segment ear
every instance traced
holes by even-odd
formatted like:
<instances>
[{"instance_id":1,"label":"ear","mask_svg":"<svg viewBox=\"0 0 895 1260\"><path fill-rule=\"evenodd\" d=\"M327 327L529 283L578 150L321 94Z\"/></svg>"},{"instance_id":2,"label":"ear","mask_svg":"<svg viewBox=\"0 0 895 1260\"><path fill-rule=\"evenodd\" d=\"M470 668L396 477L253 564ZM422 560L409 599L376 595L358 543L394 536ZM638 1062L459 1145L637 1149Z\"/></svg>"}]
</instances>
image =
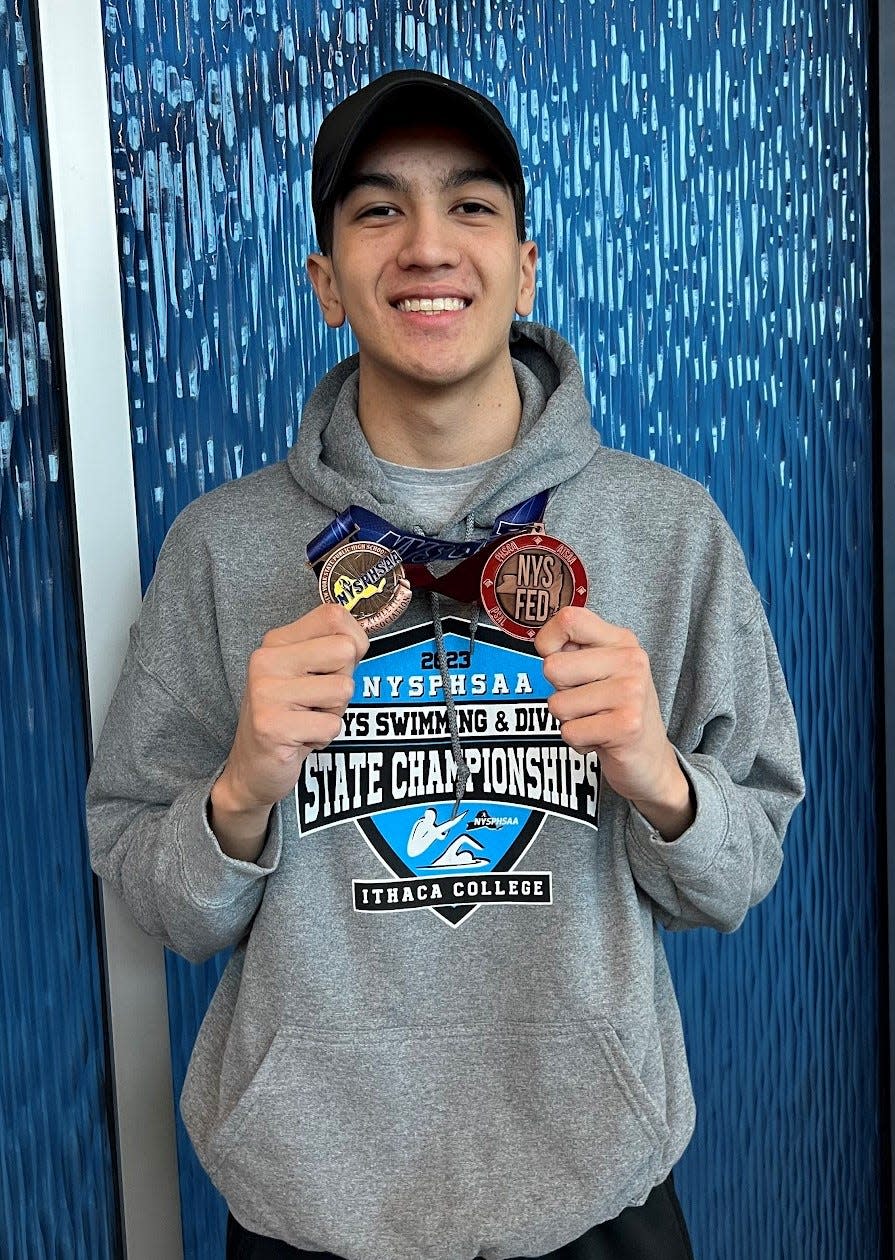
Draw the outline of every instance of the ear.
<instances>
[{"instance_id":1,"label":"ear","mask_svg":"<svg viewBox=\"0 0 895 1260\"><path fill-rule=\"evenodd\" d=\"M537 244L533 241L527 241L520 245L520 280L515 309L517 314L522 317L530 316L533 309L535 294L535 277L538 254Z\"/></svg>"},{"instance_id":2,"label":"ear","mask_svg":"<svg viewBox=\"0 0 895 1260\"><path fill-rule=\"evenodd\" d=\"M341 327L345 322L346 316L344 307L339 296L337 283L331 257L317 253L311 253L308 257L306 266L308 275L318 300L326 324L331 328Z\"/></svg>"}]
</instances>

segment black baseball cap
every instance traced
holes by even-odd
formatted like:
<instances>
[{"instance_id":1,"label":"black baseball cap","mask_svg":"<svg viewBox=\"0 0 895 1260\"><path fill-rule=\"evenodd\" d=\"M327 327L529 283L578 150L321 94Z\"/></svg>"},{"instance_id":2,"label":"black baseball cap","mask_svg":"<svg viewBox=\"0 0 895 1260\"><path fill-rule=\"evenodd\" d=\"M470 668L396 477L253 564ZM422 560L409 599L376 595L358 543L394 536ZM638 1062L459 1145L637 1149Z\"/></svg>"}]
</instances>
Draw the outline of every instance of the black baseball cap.
<instances>
[{"instance_id":1,"label":"black baseball cap","mask_svg":"<svg viewBox=\"0 0 895 1260\"><path fill-rule=\"evenodd\" d=\"M466 130L489 151L514 200L518 238L525 240L525 186L517 144L501 113L488 99L467 86L426 71L398 70L379 77L341 102L324 118L314 147L312 175L312 205L320 248L327 254L331 250L333 212L354 155L376 124L401 118L409 121L434 118Z\"/></svg>"}]
</instances>

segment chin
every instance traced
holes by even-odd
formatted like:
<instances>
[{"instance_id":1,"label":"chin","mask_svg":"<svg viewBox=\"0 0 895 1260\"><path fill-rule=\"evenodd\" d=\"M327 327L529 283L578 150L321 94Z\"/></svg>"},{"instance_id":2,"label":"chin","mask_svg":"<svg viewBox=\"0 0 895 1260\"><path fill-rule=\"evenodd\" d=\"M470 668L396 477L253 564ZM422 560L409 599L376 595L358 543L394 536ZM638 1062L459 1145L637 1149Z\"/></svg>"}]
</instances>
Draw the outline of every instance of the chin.
<instances>
[{"instance_id":1,"label":"chin","mask_svg":"<svg viewBox=\"0 0 895 1260\"><path fill-rule=\"evenodd\" d=\"M487 367L487 363L483 363L481 357L469 352L464 353L458 348L449 348L434 343L416 353L402 357L398 366L403 375L409 374L436 382L451 384L482 373Z\"/></svg>"},{"instance_id":2,"label":"chin","mask_svg":"<svg viewBox=\"0 0 895 1260\"><path fill-rule=\"evenodd\" d=\"M436 388L447 388L460 384L474 375L472 369L457 367L439 369L430 365L415 372L408 371L405 365L403 373L404 379L411 380L418 386Z\"/></svg>"}]
</instances>

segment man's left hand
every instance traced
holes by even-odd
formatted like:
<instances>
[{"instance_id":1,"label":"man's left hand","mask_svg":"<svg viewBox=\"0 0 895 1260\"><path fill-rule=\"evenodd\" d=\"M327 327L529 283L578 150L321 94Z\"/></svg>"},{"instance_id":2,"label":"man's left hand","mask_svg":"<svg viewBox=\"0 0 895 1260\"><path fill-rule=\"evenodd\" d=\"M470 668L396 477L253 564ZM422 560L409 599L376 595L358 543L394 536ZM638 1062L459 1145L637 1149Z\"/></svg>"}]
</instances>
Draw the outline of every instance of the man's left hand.
<instances>
[{"instance_id":1,"label":"man's left hand","mask_svg":"<svg viewBox=\"0 0 895 1260\"><path fill-rule=\"evenodd\" d=\"M597 752L606 784L629 800L668 842L677 838L693 823L695 806L691 785L681 767L662 720L648 656L631 630L611 624L586 608L565 607L542 627L533 644L544 660L544 675L555 689L547 705L562 726L562 738L579 753Z\"/></svg>"}]
</instances>

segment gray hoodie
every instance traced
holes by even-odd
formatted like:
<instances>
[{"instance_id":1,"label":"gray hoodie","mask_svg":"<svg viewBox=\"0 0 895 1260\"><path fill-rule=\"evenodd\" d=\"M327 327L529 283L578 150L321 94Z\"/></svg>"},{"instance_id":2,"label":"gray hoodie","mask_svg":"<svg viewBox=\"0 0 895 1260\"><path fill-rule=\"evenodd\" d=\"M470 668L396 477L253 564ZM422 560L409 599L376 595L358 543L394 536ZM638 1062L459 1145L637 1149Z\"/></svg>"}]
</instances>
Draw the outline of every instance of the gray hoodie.
<instances>
[{"instance_id":1,"label":"gray hoodie","mask_svg":"<svg viewBox=\"0 0 895 1260\"><path fill-rule=\"evenodd\" d=\"M225 857L207 823L207 796L232 744L249 655L269 628L292 622L320 600L305 558L306 543L350 503L371 509L403 529L433 528L425 514L397 503L358 426L356 360L337 365L309 399L297 444L285 462L218 489L188 506L169 531L100 741L87 798L94 869L122 893L142 927L194 961L236 946L199 1033L180 1105L200 1160L246 1228L353 1260L490 1260L549 1252L646 1197L682 1154L693 1129L694 1109L677 1006L657 926L735 928L776 881L785 826L803 791L793 714L760 601L727 524L702 488L665 468L601 446L592 427L573 350L548 328L517 325L511 341L524 414L517 444L447 527L448 537L487 534L496 515L542 489L551 489L545 528L577 551L589 572L589 605L609 621L632 628L649 655L664 721L697 797L696 821L678 840L667 844L629 804L600 783L596 761L568 750L545 706L550 692L533 649L482 621L471 644L469 609L442 600L442 617L417 593L400 621L372 641L338 740L306 761L296 792L278 805L257 864ZM462 801L455 803L458 741L470 773Z\"/></svg>"}]
</instances>

